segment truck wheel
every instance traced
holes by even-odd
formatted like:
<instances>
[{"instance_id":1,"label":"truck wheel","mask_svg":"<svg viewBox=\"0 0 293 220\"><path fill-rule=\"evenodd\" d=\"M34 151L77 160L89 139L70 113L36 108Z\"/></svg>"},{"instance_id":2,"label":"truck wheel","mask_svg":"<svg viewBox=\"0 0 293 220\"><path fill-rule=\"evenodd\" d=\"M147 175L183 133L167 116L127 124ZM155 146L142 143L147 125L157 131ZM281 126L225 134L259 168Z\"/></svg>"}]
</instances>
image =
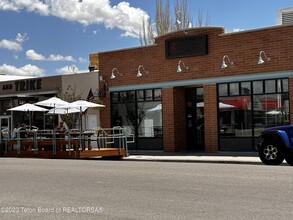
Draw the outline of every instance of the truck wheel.
<instances>
[{"instance_id":1,"label":"truck wheel","mask_svg":"<svg viewBox=\"0 0 293 220\"><path fill-rule=\"evenodd\" d=\"M291 153L292 154L288 154L285 158L285 159L288 165L289 164L291 166L293 166L293 154Z\"/></svg>"},{"instance_id":2,"label":"truck wheel","mask_svg":"<svg viewBox=\"0 0 293 220\"><path fill-rule=\"evenodd\" d=\"M278 165L282 163L284 159L284 151L280 144L275 141L265 141L261 146L259 149L259 156L262 162L267 165Z\"/></svg>"}]
</instances>

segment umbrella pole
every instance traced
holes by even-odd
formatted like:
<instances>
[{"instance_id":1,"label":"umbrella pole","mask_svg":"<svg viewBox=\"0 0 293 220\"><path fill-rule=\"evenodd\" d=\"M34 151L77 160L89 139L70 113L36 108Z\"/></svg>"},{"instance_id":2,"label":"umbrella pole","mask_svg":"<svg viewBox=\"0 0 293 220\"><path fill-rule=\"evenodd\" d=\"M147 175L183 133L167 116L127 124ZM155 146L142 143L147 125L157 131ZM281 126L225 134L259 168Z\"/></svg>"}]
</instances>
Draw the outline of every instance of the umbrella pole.
<instances>
[{"instance_id":1,"label":"umbrella pole","mask_svg":"<svg viewBox=\"0 0 293 220\"><path fill-rule=\"evenodd\" d=\"M28 111L29 117L29 129L31 129L31 116L30 111Z\"/></svg>"},{"instance_id":2,"label":"umbrella pole","mask_svg":"<svg viewBox=\"0 0 293 220\"><path fill-rule=\"evenodd\" d=\"M80 142L82 142L81 138L82 124L82 114L81 116L82 112L82 108L80 105L79 123L79 137L80 149L80 153L82 148L82 143Z\"/></svg>"},{"instance_id":3,"label":"umbrella pole","mask_svg":"<svg viewBox=\"0 0 293 220\"><path fill-rule=\"evenodd\" d=\"M45 130L45 112L43 112L43 130Z\"/></svg>"}]
</instances>

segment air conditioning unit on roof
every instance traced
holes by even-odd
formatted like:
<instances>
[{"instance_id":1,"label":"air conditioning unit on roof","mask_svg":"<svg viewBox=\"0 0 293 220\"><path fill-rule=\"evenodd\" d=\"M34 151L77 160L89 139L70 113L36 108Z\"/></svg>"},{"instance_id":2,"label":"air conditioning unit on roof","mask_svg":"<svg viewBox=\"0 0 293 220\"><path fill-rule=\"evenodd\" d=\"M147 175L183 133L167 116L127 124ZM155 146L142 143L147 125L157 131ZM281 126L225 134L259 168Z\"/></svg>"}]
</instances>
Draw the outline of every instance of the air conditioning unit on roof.
<instances>
[{"instance_id":1,"label":"air conditioning unit on roof","mask_svg":"<svg viewBox=\"0 0 293 220\"><path fill-rule=\"evenodd\" d=\"M277 16L276 14L277 24L280 25L286 25L293 24L293 8L285 8L287 9L283 9L277 10Z\"/></svg>"}]
</instances>

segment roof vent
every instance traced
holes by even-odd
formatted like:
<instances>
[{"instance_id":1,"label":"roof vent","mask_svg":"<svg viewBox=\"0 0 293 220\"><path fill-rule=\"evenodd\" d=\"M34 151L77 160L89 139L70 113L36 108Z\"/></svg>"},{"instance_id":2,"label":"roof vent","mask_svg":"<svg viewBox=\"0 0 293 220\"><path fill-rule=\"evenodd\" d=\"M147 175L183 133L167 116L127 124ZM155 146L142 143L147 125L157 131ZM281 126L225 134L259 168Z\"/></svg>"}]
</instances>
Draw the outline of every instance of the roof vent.
<instances>
[{"instance_id":1,"label":"roof vent","mask_svg":"<svg viewBox=\"0 0 293 220\"><path fill-rule=\"evenodd\" d=\"M285 8L287 9L282 9L277 11L277 24L280 25L286 25L293 24L293 8Z\"/></svg>"}]
</instances>

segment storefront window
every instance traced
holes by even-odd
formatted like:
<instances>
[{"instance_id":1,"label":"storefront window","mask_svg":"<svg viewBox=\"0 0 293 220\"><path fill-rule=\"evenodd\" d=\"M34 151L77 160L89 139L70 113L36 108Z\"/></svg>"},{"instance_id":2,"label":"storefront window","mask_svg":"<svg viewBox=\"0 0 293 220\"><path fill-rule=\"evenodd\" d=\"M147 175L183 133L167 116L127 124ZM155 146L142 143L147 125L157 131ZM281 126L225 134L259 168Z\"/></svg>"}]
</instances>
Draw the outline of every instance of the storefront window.
<instances>
[{"instance_id":1,"label":"storefront window","mask_svg":"<svg viewBox=\"0 0 293 220\"><path fill-rule=\"evenodd\" d=\"M120 126L124 128L130 133L135 134L135 122L136 120L135 107L134 103L122 103L124 104L119 104L113 105L112 110L113 126Z\"/></svg>"},{"instance_id":2,"label":"storefront window","mask_svg":"<svg viewBox=\"0 0 293 220\"><path fill-rule=\"evenodd\" d=\"M231 83L230 86L230 94L233 95L239 95L239 83Z\"/></svg>"},{"instance_id":3,"label":"storefront window","mask_svg":"<svg viewBox=\"0 0 293 220\"><path fill-rule=\"evenodd\" d=\"M276 83L275 85L276 81L274 80L266 80L265 83L265 93L275 93L276 91Z\"/></svg>"},{"instance_id":4,"label":"storefront window","mask_svg":"<svg viewBox=\"0 0 293 220\"><path fill-rule=\"evenodd\" d=\"M252 150L255 140L265 128L275 126L289 124L289 104L288 83L288 79L271 79L269 80L263 80L247 82L219 84L218 87L219 100L218 107L220 145L220 150ZM237 85L241 85L238 91L237 89ZM239 95L234 95L239 92ZM251 92L251 85L253 89Z\"/></svg>"},{"instance_id":5,"label":"storefront window","mask_svg":"<svg viewBox=\"0 0 293 220\"><path fill-rule=\"evenodd\" d=\"M161 102L145 102L141 103L138 103L138 137L162 137L162 106Z\"/></svg>"},{"instance_id":6,"label":"storefront window","mask_svg":"<svg viewBox=\"0 0 293 220\"><path fill-rule=\"evenodd\" d=\"M263 92L263 81L254 81L253 84L253 93L256 94L262 94Z\"/></svg>"},{"instance_id":7,"label":"storefront window","mask_svg":"<svg viewBox=\"0 0 293 220\"><path fill-rule=\"evenodd\" d=\"M239 96L231 98L232 97L220 98L219 101L219 113L220 131L220 135L226 137L228 136L235 137L252 136L251 112L250 96Z\"/></svg>"},{"instance_id":8,"label":"storefront window","mask_svg":"<svg viewBox=\"0 0 293 220\"><path fill-rule=\"evenodd\" d=\"M115 92L111 93L112 101L112 109L111 113L112 117L112 126L121 126L126 129L130 133L135 134L137 140L136 144L141 146L135 147L137 148L139 147L145 149L149 148L154 149L162 149L162 112L161 93L161 89L150 89L146 90L128 91ZM120 98L120 102L117 102L119 96Z\"/></svg>"},{"instance_id":9,"label":"storefront window","mask_svg":"<svg viewBox=\"0 0 293 220\"><path fill-rule=\"evenodd\" d=\"M153 90L145 90L145 99L146 101L150 101L153 100Z\"/></svg>"},{"instance_id":10,"label":"storefront window","mask_svg":"<svg viewBox=\"0 0 293 220\"><path fill-rule=\"evenodd\" d=\"M154 100L161 100L162 96L161 98L161 89L154 89Z\"/></svg>"},{"instance_id":11,"label":"storefront window","mask_svg":"<svg viewBox=\"0 0 293 220\"><path fill-rule=\"evenodd\" d=\"M228 94L228 84L220 84L218 87L219 96L227 96Z\"/></svg>"},{"instance_id":12,"label":"storefront window","mask_svg":"<svg viewBox=\"0 0 293 220\"><path fill-rule=\"evenodd\" d=\"M270 127L281 125L289 124L289 103L288 94L273 94L269 95L258 95L254 96L254 120L255 136L258 136L265 128Z\"/></svg>"},{"instance_id":13,"label":"storefront window","mask_svg":"<svg viewBox=\"0 0 293 220\"><path fill-rule=\"evenodd\" d=\"M144 101L144 90L138 90L140 91L136 91L137 97L137 101Z\"/></svg>"},{"instance_id":14,"label":"storefront window","mask_svg":"<svg viewBox=\"0 0 293 220\"><path fill-rule=\"evenodd\" d=\"M119 93L117 92L113 92L112 94L111 92L112 102L113 103L118 103L119 101Z\"/></svg>"},{"instance_id":15,"label":"storefront window","mask_svg":"<svg viewBox=\"0 0 293 220\"><path fill-rule=\"evenodd\" d=\"M241 95L247 95L251 94L251 83L249 82L241 82L240 85L240 89Z\"/></svg>"}]
</instances>

